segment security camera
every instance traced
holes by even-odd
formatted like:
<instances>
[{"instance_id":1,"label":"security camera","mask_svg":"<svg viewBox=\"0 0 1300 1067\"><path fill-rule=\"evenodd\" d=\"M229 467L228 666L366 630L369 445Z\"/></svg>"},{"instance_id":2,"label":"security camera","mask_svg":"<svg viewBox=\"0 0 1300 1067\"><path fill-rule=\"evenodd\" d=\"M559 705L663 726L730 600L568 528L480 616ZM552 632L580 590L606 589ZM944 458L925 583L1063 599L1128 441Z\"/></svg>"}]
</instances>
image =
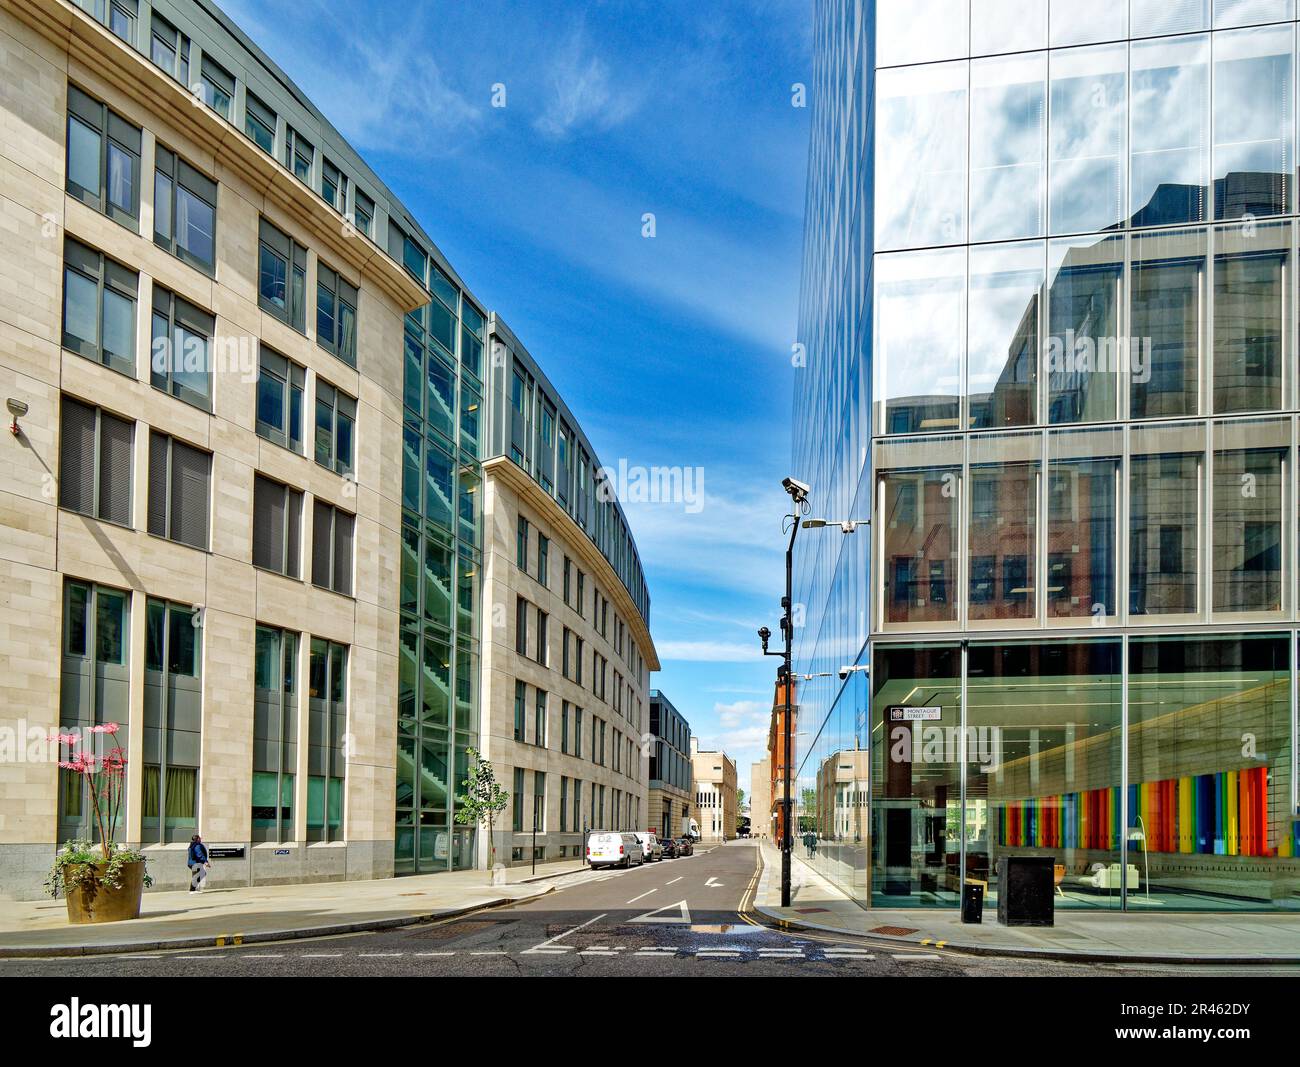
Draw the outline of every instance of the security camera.
<instances>
[{"instance_id":1,"label":"security camera","mask_svg":"<svg viewBox=\"0 0 1300 1067\"><path fill-rule=\"evenodd\" d=\"M842 681L847 679L852 671L847 667L841 667L838 671L838 678Z\"/></svg>"},{"instance_id":2,"label":"security camera","mask_svg":"<svg viewBox=\"0 0 1300 1067\"><path fill-rule=\"evenodd\" d=\"M810 486L791 477L786 477L782 483L784 489L792 498L797 503L803 503L807 498L811 491Z\"/></svg>"}]
</instances>

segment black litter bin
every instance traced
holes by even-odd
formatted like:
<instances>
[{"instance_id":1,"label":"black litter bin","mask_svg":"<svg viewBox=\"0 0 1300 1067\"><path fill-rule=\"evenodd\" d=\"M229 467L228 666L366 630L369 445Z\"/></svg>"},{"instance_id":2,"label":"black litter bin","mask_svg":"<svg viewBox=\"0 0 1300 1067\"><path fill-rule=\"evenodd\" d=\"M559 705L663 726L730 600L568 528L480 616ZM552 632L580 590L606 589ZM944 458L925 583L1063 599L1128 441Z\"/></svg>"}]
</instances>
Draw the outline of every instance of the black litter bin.
<instances>
[{"instance_id":1,"label":"black litter bin","mask_svg":"<svg viewBox=\"0 0 1300 1067\"><path fill-rule=\"evenodd\" d=\"M998 858L998 922L1003 925L1054 926L1054 858L1050 857L1004 856Z\"/></svg>"},{"instance_id":2,"label":"black litter bin","mask_svg":"<svg viewBox=\"0 0 1300 1067\"><path fill-rule=\"evenodd\" d=\"M961 900L961 921L966 924L981 924L984 902L985 885L981 883L969 881L963 884Z\"/></svg>"}]
</instances>

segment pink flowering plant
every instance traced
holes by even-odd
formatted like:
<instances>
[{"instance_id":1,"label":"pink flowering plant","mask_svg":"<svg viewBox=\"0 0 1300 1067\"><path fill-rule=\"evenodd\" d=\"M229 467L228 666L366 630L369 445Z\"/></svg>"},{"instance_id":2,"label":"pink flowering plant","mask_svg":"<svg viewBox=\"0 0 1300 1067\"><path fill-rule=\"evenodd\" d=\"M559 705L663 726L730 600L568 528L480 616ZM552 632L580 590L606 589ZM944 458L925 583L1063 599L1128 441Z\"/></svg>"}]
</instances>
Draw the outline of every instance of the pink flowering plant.
<instances>
[{"instance_id":1,"label":"pink flowering plant","mask_svg":"<svg viewBox=\"0 0 1300 1067\"><path fill-rule=\"evenodd\" d=\"M117 889L122 886L124 866L146 859L139 850L117 845L114 840L117 823L123 807L126 784L126 754L122 747L116 745L100 756L84 747L82 734L59 731L47 739L69 753L68 758L59 760L58 767L83 777L88 789L99 844L79 840L68 842L57 854L45 886L53 897L70 887L80 886L93 894L101 884ZM120 728L119 724L112 722L91 727L85 732L93 738L113 738ZM146 872L145 885L153 884Z\"/></svg>"}]
</instances>

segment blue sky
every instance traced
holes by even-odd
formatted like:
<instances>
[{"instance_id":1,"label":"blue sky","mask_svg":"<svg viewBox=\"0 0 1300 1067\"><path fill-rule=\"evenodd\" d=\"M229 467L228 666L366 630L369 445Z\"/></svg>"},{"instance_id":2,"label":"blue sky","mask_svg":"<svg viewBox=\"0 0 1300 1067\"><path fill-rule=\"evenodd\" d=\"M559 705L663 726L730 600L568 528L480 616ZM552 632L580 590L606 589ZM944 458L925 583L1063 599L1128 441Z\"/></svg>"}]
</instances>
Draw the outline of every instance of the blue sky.
<instances>
[{"instance_id":1,"label":"blue sky","mask_svg":"<svg viewBox=\"0 0 1300 1067\"><path fill-rule=\"evenodd\" d=\"M737 760L742 788L764 744L776 661L757 656L756 628L776 625L783 582L780 481L789 464L790 348L795 336L809 109L792 107L791 86L810 82L811 18L808 0L583 3L375 0L359 6L310 0L224 0L223 7L296 81L418 217L478 297L504 317L564 395L606 465L702 467L706 499L697 514L676 503L627 505L650 585L652 630L664 669L651 679L689 719L704 746L724 746ZM491 107L495 83L505 85L505 108ZM655 215L655 237L642 237L644 214Z\"/></svg>"}]
</instances>

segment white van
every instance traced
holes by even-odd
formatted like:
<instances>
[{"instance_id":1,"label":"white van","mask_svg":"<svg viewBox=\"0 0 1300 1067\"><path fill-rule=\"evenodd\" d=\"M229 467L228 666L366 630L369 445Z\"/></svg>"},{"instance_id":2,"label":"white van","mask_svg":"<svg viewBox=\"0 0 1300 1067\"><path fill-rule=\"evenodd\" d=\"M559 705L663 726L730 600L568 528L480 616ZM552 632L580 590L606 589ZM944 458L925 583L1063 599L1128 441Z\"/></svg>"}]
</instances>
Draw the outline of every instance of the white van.
<instances>
[{"instance_id":1,"label":"white van","mask_svg":"<svg viewBox=\"0 0 1300 1067\"><path fill-rule=\"evenodd\" d=\"M663 860L663 849L655 833L636 831L633 835L641 846L645 862L657 862Z\"/></svg>"},{"instance_id":2,"label":"white van","mask_svg":"<svg viewBox=\"0 0 1300 1067\"><path fill-rule=\"evenodd\" d=\"M593 869L600 867L627 867L644 863L644 854L641 844L632 834L606 831L593 831L588 837L586 849L586 857L589 864Z\"/></svg>"}]
</instances>

